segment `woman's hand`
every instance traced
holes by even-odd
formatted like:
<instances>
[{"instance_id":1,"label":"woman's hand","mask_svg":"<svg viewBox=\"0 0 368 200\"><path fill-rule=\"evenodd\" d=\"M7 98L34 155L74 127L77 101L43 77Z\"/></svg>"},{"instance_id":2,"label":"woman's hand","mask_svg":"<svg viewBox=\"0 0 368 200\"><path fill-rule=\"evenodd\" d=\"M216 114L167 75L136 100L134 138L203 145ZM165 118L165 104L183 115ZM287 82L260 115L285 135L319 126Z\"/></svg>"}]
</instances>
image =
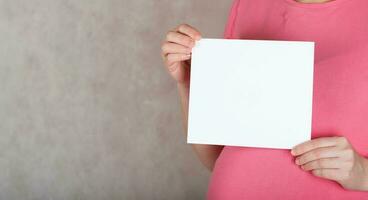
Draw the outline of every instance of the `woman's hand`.
<instances>
[{"instance_id":1,"label":"woman's hand","mask_svg":"<svg viewBox=\"0 0 368 200\"><path fill-rule=\"evenodd\" d=\"M315 139L305 142L294 147L291 152L292 156L296 156L295 163L301 166L302 169L306 171L311 171L313 175L323 178L333 180L337 182L347 189L356 190L368 191L368 160L356 152L348 140L344 137L326 137Z\"/></svg>"},{"instance_id":2,"label":"woman's hand","mask_svg":"<svg viewBox=\"0 0 368 200\"><path fill-rule=\"evenodd\" d=\"M161 55L166 67L173 78L180 84L189 85L190 73L190 62L192 49L195 45L195 41L200 39L201 35L199 31L192 27L186 24L184 24L177 27L173 30L168 32L164 41L162 45L162 50Z\"/></svg>"},{"instance_id":3,"label":"woman's hand","mask_svg":"<svg viewBox=\"0 0 368 200\"><path fill-rule=\"evenodd\" d=\"M199 31L192 27L186 24L184 24L177 27L173 30L168 32L164 41L162 45L162 50L161 55L167 69L171 76L176 80L181 101L183 118L183 122L186 134L187 133L188 117L189 93L190 69L190 62L192 49L195 45L195 41L201 39L201 35ZM222 150L223 146L212 145L196 144L192 144L192 146L199 158L202 163L210 170L212 170L218 157Z\"/></svg>"}]
</instances>

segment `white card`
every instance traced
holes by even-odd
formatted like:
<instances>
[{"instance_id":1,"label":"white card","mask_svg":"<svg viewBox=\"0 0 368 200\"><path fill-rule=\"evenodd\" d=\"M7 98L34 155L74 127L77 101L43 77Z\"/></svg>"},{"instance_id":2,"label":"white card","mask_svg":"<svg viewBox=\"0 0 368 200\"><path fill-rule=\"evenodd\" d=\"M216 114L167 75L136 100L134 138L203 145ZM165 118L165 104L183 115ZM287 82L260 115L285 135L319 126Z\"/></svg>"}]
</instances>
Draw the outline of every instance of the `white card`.
<instances>
[{"instance_id":1,"label":"white card","mask_svg":"<svg viewBox=\"0 0 368 200\"><path fill-rule=\"evenodd\" d=\"M314 42L284 41L249 40L207 39L197 41L192 53L188 130L188 143L271 148L290 149L294 146L311 138L314 52Z\"/></svg>"}]
</instances>

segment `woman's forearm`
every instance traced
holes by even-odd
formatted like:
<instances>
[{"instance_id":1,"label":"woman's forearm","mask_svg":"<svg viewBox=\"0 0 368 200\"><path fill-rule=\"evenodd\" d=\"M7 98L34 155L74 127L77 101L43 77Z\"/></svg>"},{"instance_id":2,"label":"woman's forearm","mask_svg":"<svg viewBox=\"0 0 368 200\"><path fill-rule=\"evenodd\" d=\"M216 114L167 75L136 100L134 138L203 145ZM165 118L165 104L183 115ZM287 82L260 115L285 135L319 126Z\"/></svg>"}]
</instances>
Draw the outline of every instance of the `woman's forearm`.
<instances>
[{"instance_id":1,"label":"woman's forearm","mask_svg":"<svg viewBox=\"0 0 368 200\"><path fill-rule=\"evenodd\" d=\"M211 172L217 159L223 148L223 146L212 145L192 144L192 146L197 155L202 163L203 163ZM178 89L180 97L182 110L182 116L185 133L186 134L187 134L188 126L188 117L189 95L189 85L178 84Z\"/></svg>"}]
</instances>

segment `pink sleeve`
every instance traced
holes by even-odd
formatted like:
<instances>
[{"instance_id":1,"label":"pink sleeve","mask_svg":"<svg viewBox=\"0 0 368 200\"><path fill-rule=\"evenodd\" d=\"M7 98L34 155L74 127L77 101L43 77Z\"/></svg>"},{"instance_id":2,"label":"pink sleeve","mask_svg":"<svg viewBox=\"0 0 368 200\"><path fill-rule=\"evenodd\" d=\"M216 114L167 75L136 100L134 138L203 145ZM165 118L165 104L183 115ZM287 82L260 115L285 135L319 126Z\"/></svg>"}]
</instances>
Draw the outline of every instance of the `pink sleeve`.
<instances>
[{"instance_id":1,"label":"pink sleeve","mask_svg":"<svg viewBox=\"0 0 368 200\"><path fill-rule=\"evenodd\" d=\"M236 15L237 17L237 12L240 0L233 0L232 7L231 5L230 13L228 17L228 19L225 27L224 36L225 39L232 39L234 38L233 31L235 23Z\"/></svg>"}]
</instances>

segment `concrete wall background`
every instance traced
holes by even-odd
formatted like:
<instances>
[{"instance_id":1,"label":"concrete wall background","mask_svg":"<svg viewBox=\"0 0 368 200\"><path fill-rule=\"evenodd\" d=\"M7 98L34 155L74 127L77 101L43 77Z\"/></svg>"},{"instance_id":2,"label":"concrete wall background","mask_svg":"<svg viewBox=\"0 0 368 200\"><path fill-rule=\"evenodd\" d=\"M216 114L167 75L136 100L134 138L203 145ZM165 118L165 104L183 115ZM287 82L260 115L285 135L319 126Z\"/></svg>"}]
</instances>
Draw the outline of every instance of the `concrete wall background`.
<instances>
[{"instance_id":1,"label":"concrete wall background","mask_svg":"<svg viewBox=\"0 0 368 200\"><path fill-rule=\"evenodd\" d=\"M160 55L160 44L167 30L184 21L199 28L206 37L222 37L223 32L231 1L191 0L182 1L158 0L58 0L0 0L0 181L0 199L14 200L31 199L87 199L91 200L110 199L204 199L209 173L202 167L189 146L185 144L185 139L182 129L180 110L175 84L168 76L162 65Z\"/></svg>"}]
</instances>

